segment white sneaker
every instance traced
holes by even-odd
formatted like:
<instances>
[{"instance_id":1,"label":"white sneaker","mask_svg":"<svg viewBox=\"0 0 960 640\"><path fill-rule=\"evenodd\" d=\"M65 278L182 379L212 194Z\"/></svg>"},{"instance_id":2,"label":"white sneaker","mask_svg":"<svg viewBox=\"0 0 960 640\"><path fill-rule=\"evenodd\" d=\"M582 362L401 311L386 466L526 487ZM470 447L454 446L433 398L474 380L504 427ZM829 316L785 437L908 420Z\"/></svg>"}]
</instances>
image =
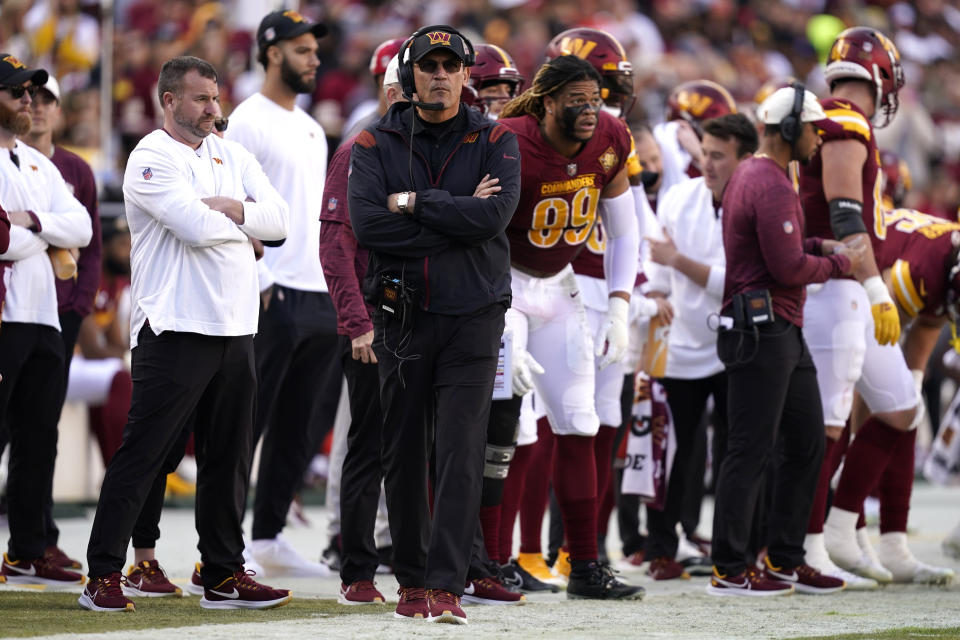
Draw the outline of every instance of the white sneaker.
<instances>
[{"instance_id":1,"label":"white sneaker","mask_svg":"<svg viewBox=\"0 0 960 640\"><path fill-rule=\"evenodd\" d=\"M837 567L830 559L824 544L824 534L807 534L804 541L805 559L806 564L816 569L824 575L844 580L847 590L873 590L878 588L879 584L876 580L856 575Z\"/></svg>"},{"instance_id":2,"label":"white sneaker","mask_svg":"<svg viewBox=\"0 0 960 640\"><path fill-rule=\"evenodd\" d=\"M263 573L271 577L281 576L294 577L326 577L330 575L330 569L322 564L308 560L293 548L282 536L278 535L275 539L269 539L253 540L248 547L253 562L260 565Z\"/></svg>"},{"instance_id":3,"label":"white sneaker","mask_svg":"<svg viewBox=\"0 0 960 640\"><path fill-rule=\"evenodd\" d=\"M942 552L947 556L954 559L960 559L960 522L954 528L941 543Z\"/></svg>"},{"instance_id":4,"label":"white sneaker","mask_svg":"<svg viewBox=\"0 0 960 640\"><path fill-rule=\"evenodd\" d=\"M892 573L894 581L904 583L930 584L945 585L950 584L954 577L953 569L931 566L917 560L907 546L907 534L902 532L890 532L881 535L878 555L884 566Z\"/></svg>"},{"instance_id":5,"label":"white sneaker","mask_svg":"<svg viewBox=\"0 0 960 640\"><path fill-rule=\"evenodd\" d=\"M841 509L835 506L832 507L824 524L824 542L830 558L837 566L855 574L881 582L890 582L892 578L889 572L880 565L873 562L859 544L856 529L856 524L859 514Z\"/></svg>"},{"instance_id":6,"label":"white sneaker","mask_svg":"<svg viewBox=\"0 0 960 640\"><path fill-rule=\"evenodd\" d=\"M861 527L856 530L856 536L858 545L866 558L869 565L868 574L881 582L887 583L893 581L893 576L880 560L868 536L866 527Z\"/></svg>"},{"instance_id":7,"label":"white sneaker","mask_svg":"<svg viewBox=\"0 0 960 640\"><path fill-rule=\"evenodd\" d=\"M177 467L175 472L180 478L189 483L196 485L198 477L198 471L196 459L193 455L184 455Z\"/></svg>"}]
</instances>

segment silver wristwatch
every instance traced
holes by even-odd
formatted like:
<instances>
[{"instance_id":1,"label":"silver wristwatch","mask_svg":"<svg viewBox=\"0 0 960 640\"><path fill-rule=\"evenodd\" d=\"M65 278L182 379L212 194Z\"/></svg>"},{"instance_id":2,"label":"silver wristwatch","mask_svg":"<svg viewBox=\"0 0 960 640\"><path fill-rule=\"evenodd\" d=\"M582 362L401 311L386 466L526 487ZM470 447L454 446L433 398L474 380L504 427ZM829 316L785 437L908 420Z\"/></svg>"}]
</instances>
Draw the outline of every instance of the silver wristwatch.
<instances>
[{"instance_id":1,"label":"silver wristwatch","mask_svg":"<svg viewBox=\"0 0 960 640\"><path fill-rule=\"evenodd\" d=\"M399 210L402 215L406 215L409 200L410 192L403 192L398 195L397 201L397 205Z\"/></svg>"}]
</instances>

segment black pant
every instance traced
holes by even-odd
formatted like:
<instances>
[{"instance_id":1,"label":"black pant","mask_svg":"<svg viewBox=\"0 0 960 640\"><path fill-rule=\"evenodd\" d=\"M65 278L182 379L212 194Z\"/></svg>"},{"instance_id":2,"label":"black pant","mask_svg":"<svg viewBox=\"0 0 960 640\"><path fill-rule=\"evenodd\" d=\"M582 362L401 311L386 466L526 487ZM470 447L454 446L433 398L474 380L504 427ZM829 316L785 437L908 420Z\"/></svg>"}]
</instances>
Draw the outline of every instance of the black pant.
<instances>
[{"instance_id":1,"label":"black pant","mask_svg":"<svg viewBox=\"0 0 960 640\"><path fill-rule=\"evenodd\" d=\"M351 338L340 336L343 371L347 381L351 415L351 421L347 436L347 450L343 463L340 487L340 502L341 540L343 556L340 574L343 583L348 584L363 580L373 580L380 559L374 540L375 521L378 508L383 469L381 462L381 443L382 417L380 408L378 364L353 360Z\"/></svg>"},{"instance_id":2,"label":"black pant","mask_svg":"<svg viewBox=\"0 0 960 640\"><path fill-rule=\"evenodd\" d=\"M148 493L132 531L132 545L134 549L155 548L156 542L160 536L159 522L161 517L165 494L167 475L175 471L183 457L186 445L193 431L194 423L192 416L183 428L179 437L170 450Z\"/></svg>"},{"instance_id":3,"label":"black pant","mask_svg":"<svg viewBox=\"0 0 960 640\"><path fill-rule=\"evenodd\" d=\"M300 487L306 470L324 437L332 428L340 393L342 374L335 310L328 293L303 291L275 285L268 309L260 314L259 331L254 341L259 385L257 397L254 443L263 435L254 508L252 539L273 539L282 531L292 499Z\"/></svg>"},{"instance_id":4,"label":"black pant","mask_svg":"<svg viewBox=\"0 0 960 640\"><path fill-rule=\"evenodd\" d=\"M0 417L9 431L10 451L7 491L10 535L8 547L11 558L33 560L43 555L47 538L45 509L51 493L57 448L57 428L64 383L64 345L59 331L52 327L38 324L6 322L0 328L0 374L4 375L0 387Z\"/></svg>"},{"instance_id":5,"label":"black pant","mask_svg":"<svg viewBox=\"0 0 960 640\"><path fill-rule=\"evenodd\" d=\"M184 427L194 415L198 477L196 501L196 521L205 587L212 587L243 567L242 512L250 464L256 379L252 336L222 337L168 331L156 336L149 327L143 327L132 355L133 392L129 417L122 444L106 469L87 554L90 577L98 577L122 570L134 524L165 461L182 437Z\"/></svg>"},{"instance_id":6,"label":"black pant","mask_svg":"<svg viewBox=\"0 0 960 640\"><path fill-rule=\"evenodd\" d=\"M764 473L772 459L775 481L768 519L768 552L773 565L791 568L804 563L803 542L821 464L824 444L824 426L815 368L800 328L781 318L772 324L760 326L758 339L731 330L721 333L718 340L718 353L724 362L733 361L742 334L745 345L741 353L745 358L754 353L748 363L727 365L729 440L717 483L712 552L714 563L722 573L736 574L743 571L748 561L747 551L751 525L764 479Z\"/></svg>"},{"instance_id":7,"label":"black pant","mask_svg":"<svg viewBox=\"0 0 960 640\"><path fill-rule=\"evenodd\" d=\"M667 399L673 419L676 438L676 450L669 479L666 503L663 510L648 509L648 537L645 556L651 560L659 558L675 558L678 542L676 526L683 518L685 509L694 503L699 511L703 490L703 464L697 464L698 442L705 439L705 425L702 420L708 398L712 395L717 406L717 415L722 416L722 424L715 424L717 430L726 429L726 413L727 389L725 372L721 372L707 378L699 379L664 378L659 381L667 392ZM699 453L705 457L705 447L701 447ZM689 494L694 494L692 500L687 500ZM690 471L699 471L698 477Z\"/></svg>"},{"instance_id":8,"label":"black pant","mask_svg":"<svg viewBox=\"0 0 960 640\"><path fill-rule=\"evenodd\" d=\"M64 382L59 403L61 412L66 395L69 369L81 322L84 317L73 311L67 311L59 315L61 329L60 333L64 346ZM45 547L57 545L59 537L59 530L52 516L52 507L53 503L52 490L52 480L50 485L51 491L47 498L44 508L44 515L46 532L45 537ZM0 454L1 456L9 441L9 429L0 415Z\"/></svg>"},{"instance_id":9,"label":"black pant","mask_svg":"<svg viewBox=\"0 0 960 640\"><path fill-rule=\"evenodd\" d=\"M401 586L443 589L459 595L463 592L478 523L487 426L505 309L496 303L468 315L451 316L417 311L411 327L402 327L398 321L375 314L375 351L378 358L383 416L383 454L388 512L395 554L395 574ZM428 461L434 448L436 460L432 528L427 489Z\"/></svg>"}]
</instances>

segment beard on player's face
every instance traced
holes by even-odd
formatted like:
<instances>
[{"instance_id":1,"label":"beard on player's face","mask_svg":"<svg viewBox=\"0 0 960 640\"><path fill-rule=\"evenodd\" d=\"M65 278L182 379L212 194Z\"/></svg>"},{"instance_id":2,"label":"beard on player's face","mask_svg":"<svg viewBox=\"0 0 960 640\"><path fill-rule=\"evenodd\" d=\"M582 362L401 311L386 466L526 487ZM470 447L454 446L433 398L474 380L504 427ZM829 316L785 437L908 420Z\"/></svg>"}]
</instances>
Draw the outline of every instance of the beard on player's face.
<instances>
[{"instance_id":1,"label":"beard on player's face","mask_svg":"<svg viewBox=\"0 0 960 640\"><path fill-rule=\"evenodd\" d=\"M32 116L29 110L25 111L20 111L12 109L0 101L0 128L3 128L17 136L23 136L30 132L32 124Z\"/></svg>"}]
</instances>

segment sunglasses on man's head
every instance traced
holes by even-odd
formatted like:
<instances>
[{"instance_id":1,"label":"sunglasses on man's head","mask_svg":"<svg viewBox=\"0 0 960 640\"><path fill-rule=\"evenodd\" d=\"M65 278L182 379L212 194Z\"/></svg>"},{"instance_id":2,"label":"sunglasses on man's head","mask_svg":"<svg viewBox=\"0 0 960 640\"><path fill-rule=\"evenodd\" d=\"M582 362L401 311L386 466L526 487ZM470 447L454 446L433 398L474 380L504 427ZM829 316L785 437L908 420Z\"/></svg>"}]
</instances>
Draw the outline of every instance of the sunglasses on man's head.
<instances>
[{"instance_id":1,"label":"sunglasses on man's head","mask_svg":"<svg viewBox=\"0 0 960 640\"><path fill-rule=\"evenodd\" d=\"M0 85L0 90L4 90L9 92L13 99L21 99L25 93L29 93L31 98L35 97L39 87L35 86L25 87L21 85L13 86Z\"/></svg>"},{"instance_id":2,"label":"sunglasses on man's head","mask_svg":"<svg viewBox=\"0 0 960 640\"><path fill-rule=\"evenodd\" d=\"M453 58L448 58L442 62L444 70L448 73L455 73L461 70L462 64L461 60ZM436 71L440 63L434 59L424 60L416 63L422 72L430 74Z\"/></svg>"}]
</instances>

